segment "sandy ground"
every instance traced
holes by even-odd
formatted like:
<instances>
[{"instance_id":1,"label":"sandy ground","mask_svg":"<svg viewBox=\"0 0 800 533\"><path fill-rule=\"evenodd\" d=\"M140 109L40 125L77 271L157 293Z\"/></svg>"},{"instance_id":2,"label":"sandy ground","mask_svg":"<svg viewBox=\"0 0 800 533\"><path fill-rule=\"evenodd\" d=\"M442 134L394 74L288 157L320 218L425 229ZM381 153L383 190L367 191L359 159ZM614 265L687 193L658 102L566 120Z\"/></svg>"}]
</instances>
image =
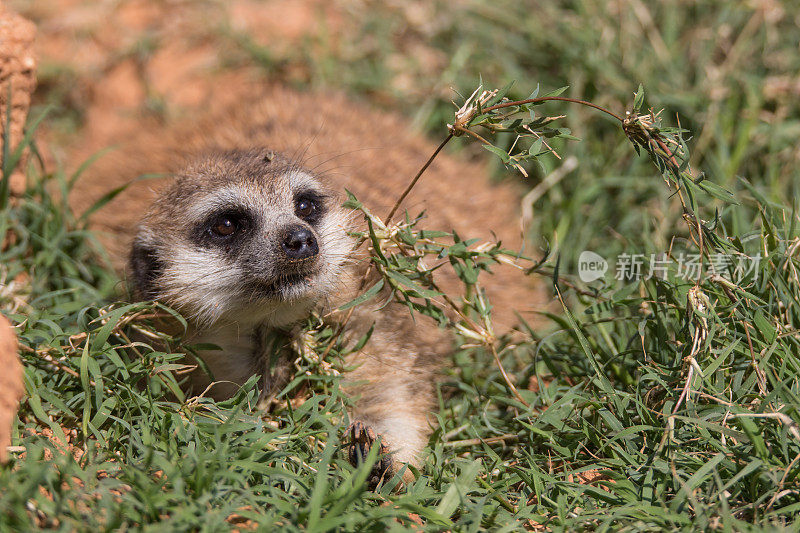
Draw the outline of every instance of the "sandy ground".
<instances>
[{"instance_id":1,"label":"sandy ground","mask_svg":"<svg viewBox=\"0 0 800 533\"><path fill-rule=\"evenodd\" d=\"M232 2L156 0L111 1L107 0L12 0L9 5L38 26L39 33L35 47L45 82L39 93L49 90L48 80L60 83L59 91L66 92L65 101L79 109L83 119L79 130L60 135L51 132L50 140L57 158L71 169L82 158L152 121L184 116L227 97L241 84L259 78L258 70L250 64L237 64L227 35L246 33L255 41L278 53L319 30L321 24L340 25L341 15L333 3L314 0L236 0Z\"/></svg>"}]
</instances>

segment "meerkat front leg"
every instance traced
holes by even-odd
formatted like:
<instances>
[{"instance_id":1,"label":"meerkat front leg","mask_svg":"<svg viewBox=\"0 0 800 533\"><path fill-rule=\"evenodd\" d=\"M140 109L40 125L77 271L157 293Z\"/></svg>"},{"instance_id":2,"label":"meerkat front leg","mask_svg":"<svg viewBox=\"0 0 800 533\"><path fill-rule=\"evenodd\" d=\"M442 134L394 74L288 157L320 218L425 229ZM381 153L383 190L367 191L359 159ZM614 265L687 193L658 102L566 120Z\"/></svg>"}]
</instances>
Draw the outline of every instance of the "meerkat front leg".
<instances>
[{"instance_id":1,"label":"meerkat front leg","mask_svg":"<svg viewBox=\"0 0 800 533\"><path fill-rule=\"evenodd\" d=\"M352 422L344 436L348 459L355 465L362 463L376 439L380 442L380 456L369 479L372 488L382 481L387 481L406 465L420 467L423 450L428 441L432 428L430 416L434 406L435 367L431 357L417 355L408 342L392 342L390 335L380 332L375 332L371 341L372 351L353 355L346 362L358 368L347 374L344 384L345 392L355 399L350 418ZM405 483L412 481L415 477L410 469L406 469L402 476ZM372 355L374 350L380 350L380 356Z\"/></svg>"}]
</instances>

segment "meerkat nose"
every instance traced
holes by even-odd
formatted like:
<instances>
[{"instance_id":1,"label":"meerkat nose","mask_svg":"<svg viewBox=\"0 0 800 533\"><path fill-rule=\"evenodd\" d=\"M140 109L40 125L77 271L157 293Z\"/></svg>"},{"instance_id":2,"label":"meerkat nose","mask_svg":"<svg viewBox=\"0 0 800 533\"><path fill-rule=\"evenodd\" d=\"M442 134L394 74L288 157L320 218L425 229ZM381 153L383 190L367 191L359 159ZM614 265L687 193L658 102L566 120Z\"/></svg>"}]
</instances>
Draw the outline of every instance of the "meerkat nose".
<instances>
[{"instance_id":1,"label":"meerkat nose","mask_svg":"<svg viewBox=\"0 0 800 533\"><path fill-rule=\"evenodd\" d=\"M317 242L312 232L308 229L298 225L288 228L282 243L282 247L287 257L292 260L300 260L309 258L315 256L319 251Z\"/></svg>"}]
</instances>

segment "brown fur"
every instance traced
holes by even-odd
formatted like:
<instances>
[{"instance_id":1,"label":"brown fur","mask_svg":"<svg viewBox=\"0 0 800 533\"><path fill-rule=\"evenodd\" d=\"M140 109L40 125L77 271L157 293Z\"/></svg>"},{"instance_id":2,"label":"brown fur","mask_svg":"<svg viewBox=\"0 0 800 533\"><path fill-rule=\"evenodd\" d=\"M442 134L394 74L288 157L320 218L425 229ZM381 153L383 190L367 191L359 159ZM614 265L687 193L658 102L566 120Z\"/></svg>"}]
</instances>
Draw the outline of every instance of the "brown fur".
<instances>
[{"instance_id":1,"label":"brown fur","mask_svg":"<svg viewBox=\"0 0 800 533\"><path fill-rule=\"evenodd\" d=\"M142 132L136 139L123 140L121 150L102 159L82 178L71 199L78 211L88 208L105 193L143 174L178 172L187 156L210 148L222 150L260 146L280 151L316 174L324 175L338 190L349 189L375 213L384 217L409 181L433 151L436 145L412 133L403 119L354 104L339 95L300 93L276 87L263 90L247 89L237 104L209 112L190 122ZM345 383L360 383L354 391L361 399L352 415L377 431L398 454L398 461L415 463L430 431L428 415L433 406L434 376L452 340L425 319L411 320L406 308L393 303L378 313L372 308L359 308L349 320L349 333L355 338L377 323L370 344L348 362L357 366ZM424 228L456 231L464 238L501 239L507 247L520 248L517 192L513 186L490 186L481 165L469 164L442 153L403 205L414 215L425 209ZM153 190L170 178L137 181L92 219L117 266L121 268L133 235L134 223L154 200ZM528 279L511 267L496 267L496 274L485 279L500 332L515 322L514 310L529 318L544 300ZM345 302L354 296L360 275L356 270L340 292L338 301ZM446 290L459 286L452 273L440 279Z\"/></svg>"}]
</instances>

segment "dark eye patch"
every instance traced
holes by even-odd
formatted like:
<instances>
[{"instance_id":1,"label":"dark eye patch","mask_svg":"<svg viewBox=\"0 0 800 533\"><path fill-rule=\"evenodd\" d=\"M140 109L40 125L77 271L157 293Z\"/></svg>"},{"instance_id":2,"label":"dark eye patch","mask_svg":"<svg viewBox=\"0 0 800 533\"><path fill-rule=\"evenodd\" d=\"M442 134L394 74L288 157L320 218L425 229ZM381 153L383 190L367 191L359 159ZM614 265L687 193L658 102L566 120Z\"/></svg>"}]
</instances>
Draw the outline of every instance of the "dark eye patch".
<instances>
[{"instance_id":1,"label":"dark eye patch","mask_svg":"<svg viewBox=\"0 0 800 533\"><path fill-rule=\"evenodd\" d=\"M315 191L307 190L298 192L294 198L294 207L295 215L311 225L315 225L319 223L326 211L326 202L327 196Z\"/></svg>"},{"instance_id":2,"label":"dark eye patch","mask_svg":"<svg viewBox=\"0 0 800 533\"><path fill-rule=\"evenodd\" d=\"M196 226L193 232L193 239L199 244L206 247L213 246L220 246L229 249L249 236L254 226L254 217L249 211L239 208L230 208L219 210L209 215L203 222Z\"/></svg>"}]
</instances>

